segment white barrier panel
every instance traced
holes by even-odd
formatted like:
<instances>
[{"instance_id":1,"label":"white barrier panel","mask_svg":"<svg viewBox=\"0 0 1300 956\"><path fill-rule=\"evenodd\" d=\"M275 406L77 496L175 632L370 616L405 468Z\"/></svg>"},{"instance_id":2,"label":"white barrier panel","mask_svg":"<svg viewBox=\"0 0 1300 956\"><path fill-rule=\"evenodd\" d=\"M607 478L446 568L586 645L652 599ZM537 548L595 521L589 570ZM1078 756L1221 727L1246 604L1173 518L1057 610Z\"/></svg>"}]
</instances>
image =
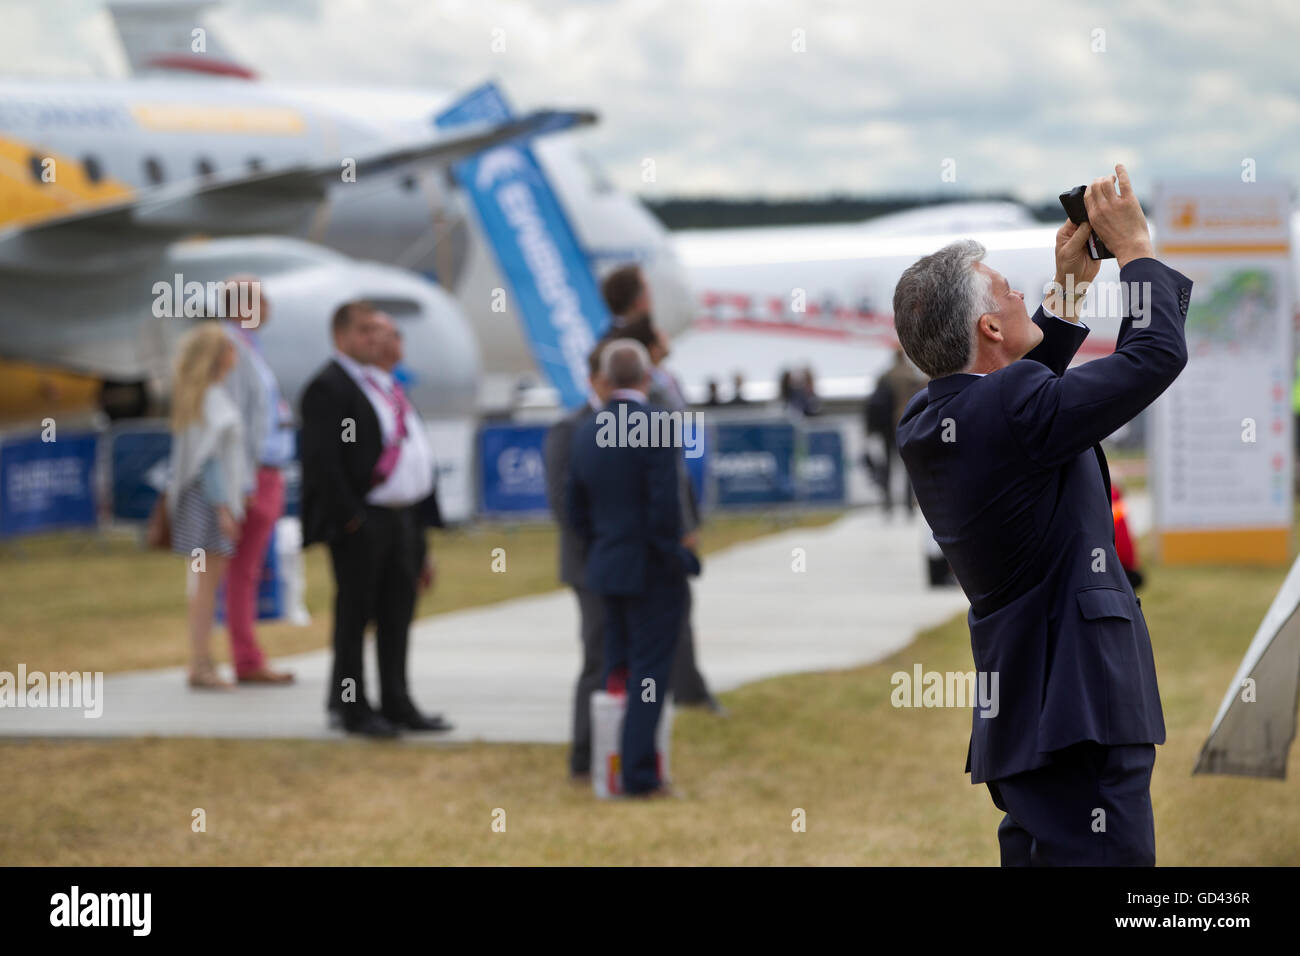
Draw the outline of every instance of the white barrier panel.
<instances>
[{"instance_id":1,"label":"white barrier panel","mask_svg":"<svg viewBox=\"0 0 1300 956\"><path fill-rule=\"evenodd\" d=\"M281 617L296 626L308 626L312 621L305 605L305 573L302 555L302 532L300 518L288 516L278 519L275 530L275 543L282 589Z\"/></svg>"},{"instance_id":2,"label":"white barrier panel","mask_svg":"<svg viewBox=\"0 0 1300 956\"><path fill-rule=\"evenodd\" d=\"M620 743L627 702L626 695L597 691L591 697L592 748L591 769L594 794L599 799L610 799L622 795ZM670 694L664 701L656 734L656 752L660 779L665 786L670 783L670 748L673 714L672 699Z\"/></svg>"}]
</instances>

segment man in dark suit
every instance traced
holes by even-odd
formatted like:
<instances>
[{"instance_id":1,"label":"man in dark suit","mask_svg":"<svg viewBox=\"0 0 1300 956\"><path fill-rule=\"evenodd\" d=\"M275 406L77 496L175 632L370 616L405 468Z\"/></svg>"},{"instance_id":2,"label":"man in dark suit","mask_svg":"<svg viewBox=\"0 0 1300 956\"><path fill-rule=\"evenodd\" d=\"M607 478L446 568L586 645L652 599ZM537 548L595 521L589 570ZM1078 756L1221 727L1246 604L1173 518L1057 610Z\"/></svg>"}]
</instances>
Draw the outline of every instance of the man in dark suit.
<instances>
[{"instance_id":1,"label":"man in dark suit","mask_svg":"<svg viewBox=\"0 0 1300 956\"><path fill-rule=\"evenodd\" d=\"M405 397L375 363L381 358L383 317L372 304L356 301L339 307L331 321L336 355L307 386L301 400L302 428L299 447L302 467L301 513L305 545L324 541L329 547L335 586L332 677L326 700L331 719L350 733L381 737L395 737L402 729L443 730L441 718L421 716L405 693L405 624L410 624L404 596L408 583L429 572L423 541L424 527L436 515L431 454L410 427ZM373 710L365 693L362 660L365 628L370 620L377 620L383 714ZM402 633L401 647L392 638Z\"/></svg>"},{"instance_id":2,"label":"man in dark suit","mask_svg":"<svg viewBox=\"0 0 1300 956\"><path fill-rule=\"evenodd\" d=\"M589 589L584 582L585 546L567 519L566 490L573 437L576 430L607 403L610 390L600 371L600 349L598 345L588 356L590 400L552 426L547 433L544 455L548 502L559 528L559 578L573 589L579 610L582 663L575 691L573 715L573 740L570 755L570 773L573 778L580 780L590 777L591 740L590 695L603 686L604 602L602 596Z\"/></svg>"},{"instance_id":3,"label":"man in dark suit","mask_svg":"<svg viewBox=\"0 0 1300 956\"><path fill-rule=\"evenodd\" d=\"M606 629L604 676L607 686L625 685L628 701L620 749L624 793L636 796L664 795L667 791L656 764L655 735L663 701L670 688L674 652L686 603L687 575L699 573L699 563L692 552L693 538L683 536L677 469L681 449L668 444L652 447L648 437L654 412L645 399L651 380L651 362L642 344L618 338L603 346L601 370L611 389L610 401L598 414L583 422L574 435L566 494L567 519L586 549L584 585L604 597Z\"/></svg>"},{"instance_id":4,"label":"man in dark suit","mask_svg":"<svg viewBox=\"0 0 1300 956\"><path fill-rule=\"evenodd\" d=\"M648 401L652 405L673 411L687 412L688 406L679 384L662 363L670 353L669 342L650 317L648 288L638 266L624 266L609 275L603 286L607 303L614 315L614 325L608 334L610 338L622 337L636 340L645 347L653 366ZM718 716L727 717L727 710L714 696L697 664L692 617L692 594L688 583L686 611L683 615L683 630L678 642L673 669L674 700L679 706L702 706ZM684 458L678 457L679 492L684 532L694 534L703 520ZM621 305L628 311L618 312Z\"/></svg>"},{"instance_id":5,"label":"man in dark suit","mask_svg":"<svg viewBox=\"0 0 1300 956\"><path fill-rule=\"evenodd\" d=\"M1120 192L1108 176L1087 189L1088 224L1065 224L1057 235L1057 286L1031 322L1020 293L980 261L985 250L975 242L957 242L909 267L898 283L894 303L896 329L907 354L933 380L909 403L898 429L899 447L924 515L972 605L968 616L977 678L994 696L973 711L967 766L973 783L986 782L995 805L1005 813L998 835L1003 865L1155 865L1155 845L1150 783L1156 745L1166 739L1152 650L1145 620L1116 553L1107 468L1098 443L1153 402L1174 380L1188 359L1183 329L1192 282L1154 259L1146 223L1123 166L1116 166ZM1099 266L1083 250L1090 228L1114 251L1129 296L1114 354L1066 371L1087 331L1076 319L1081 294L1067 297L1058 289L1087 287Z\"/></svg>"}]
</instances>

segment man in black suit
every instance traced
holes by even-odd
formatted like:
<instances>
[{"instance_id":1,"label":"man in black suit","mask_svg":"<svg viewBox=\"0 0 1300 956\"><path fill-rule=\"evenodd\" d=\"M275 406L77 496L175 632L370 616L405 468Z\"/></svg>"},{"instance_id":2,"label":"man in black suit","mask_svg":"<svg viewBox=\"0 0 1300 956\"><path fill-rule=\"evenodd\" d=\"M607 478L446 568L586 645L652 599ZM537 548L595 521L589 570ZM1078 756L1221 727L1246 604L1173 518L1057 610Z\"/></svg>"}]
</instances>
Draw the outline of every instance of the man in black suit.
<instances>
[{"instance_id":1,"label":"man in black suit","mask_svg":"<svg viewBox=\"0 0 1300 956\"><path fill-rule=\"evenodd\" d=\"M1123 166L1116 166L1120 192L1108 176L1087 189L1088 224L1065 223L1057 235L1057 286L1031 322L1021 293L981 261L984 248L971 241L954 243L907 269L894 295L895 326L906 353L932 380L908 405L898 429L898 444L922 511L971 604L968 617L980 699L974 710L967 768L973 783L986 782L995 805L1005 814L998 831L1003 865L1155 865L1155 841L1150 785L1156 745L1166 740L1152 649L1145 619L1116 552L1108 471L1098 443L1147 407L1175 380L1187 361L1184 327L1192 282L1154 259L1145 219ZM1115 252L1127 308L1112 355L1067 369L1088 330L1077 322L1079 296L1066 300L1059 287L1086 287L1099 270L1083 249L1091 229Z\"/></svg>"},{"instance_id":2,"label":"man in black suit","mask_svg":"<svg viewBox=\"0 0 1300 956\"><path fill-rule=\"evenodd\" d=\"M569 523L585 547L584 585L604 597L606 629L604 672L607 686L625 685L628 700L621 744L623 792L634 797L666 794L656 761L655 736L663 701L670 688L674 651L686 605L687 575L698 574L701 566L691 550L693 537L684 537L676 465L682 450L665 443L654 448L648 438L656 410L649 407L645 395L651 383L651 362L642 344L618 338L603 346L601 370L611 390L609 404L578 427L573 439L565 501Z\"/></svg>"},{"instance_id":3,"label":"man in black suit","mask_svg":"<svg viewBox=\"0 0 1300 956\"><path fill-rule=\"evenodd\" d=\"M572 748L570 754L570 774L576 781L590 777L591 741L590 701L592 693L602 687L604 662L604 605L602 596L586 587L584 580L585 551L583 542L570 525L567 517L565 493L568 479L570 455L575 431L607 403L610 390L600 371L601 348L599 344L588 356L590 397L588 401L552 426L547 433L544 455L548 503L557 522L559 534L559 578L573 589L579 609L582 662L574 696Z\"/></svg>"},{"instance_id":4,"label":"man in black suit","mask_svg":"<svg viewBox=\"0 0 1300 956\"><path fill-rule=\"evenodd\" d=\"M405 634L410 618L413 582L430 573L424 546L424 527L436 516L432 454L411 425L409 403L390 377L376 365L384 349L383 317L372 304L357 301L340 306L332 320L335 356L310 382L303 393L300 450L302 473L301 508L304 544L327 543L336 587L333 638L333 672L326 703L332 719L350 733L381 737L395 737L401 729L444 730L442 718L420 715L405 692ZM373 711L365 693L363 671L364 633L369 620L377 621L383 714Z\"/></svg>"},{"instance_id":5,"label":"man in black suit","mask_svg":"<svg viewBox=\"0 0 1300 956\"><path fill-rule=\"evenodd\" d=\"M389 496L391 501L413 500L401 525L413 551L413 560L404 560L394 565L394 572L382 581L375 617L383 716L401 728L414 731L448 731L455 728L441 714L421 715L410 697L407 678L409 631L419 593L434 586L436 573L425 530L429 527L443 527L436 492L436 465L425 425L417 410L406 400L403 387L397 376L404 356L403 336L391 316L381 312L376 314L379 330L375 367L380 374L375 375L385 392L403 401L406 437L401 454L419 462L416 474L432 474L435 478L426 497L418 497L425 486L422 482L407 492Z\"/></svg>"}]
</instances>

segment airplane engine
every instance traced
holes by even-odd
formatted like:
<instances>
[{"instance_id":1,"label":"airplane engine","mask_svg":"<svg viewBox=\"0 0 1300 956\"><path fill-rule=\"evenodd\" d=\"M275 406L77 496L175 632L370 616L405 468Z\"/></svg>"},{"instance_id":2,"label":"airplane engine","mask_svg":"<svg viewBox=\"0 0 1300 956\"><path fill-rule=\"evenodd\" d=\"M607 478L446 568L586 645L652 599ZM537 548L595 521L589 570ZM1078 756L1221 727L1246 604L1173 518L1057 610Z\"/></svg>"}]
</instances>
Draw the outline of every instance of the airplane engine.
<instances>
[{"instance_id":1,"label":"airplane engine","mask_svg":"<svg viewBox=\"0 0 1300 956\"><path fill-rule=\"evenodd\" d=\"M393 316L405 338L405 367L412 401L427 420L473 418L482 362L474 335L457 302L441 288L409 271L377 263L356 261L305 241L274 237L241 237L180 242L167 247L162 257L149 265L53 284L44 276L13 277L6 283L13 293L0 303L0 340L8 357L31 360L98 377L120 388L145 388L155 411L164 407L170 392L171 364L179 338L204 314L212 314L222 281L236 273L259 276L270 308L261 335L264 350L286 396L295 406L305 384L333 352L329 323L336 308L346 301L365 297Z\"/></svg>"}]
</instances>

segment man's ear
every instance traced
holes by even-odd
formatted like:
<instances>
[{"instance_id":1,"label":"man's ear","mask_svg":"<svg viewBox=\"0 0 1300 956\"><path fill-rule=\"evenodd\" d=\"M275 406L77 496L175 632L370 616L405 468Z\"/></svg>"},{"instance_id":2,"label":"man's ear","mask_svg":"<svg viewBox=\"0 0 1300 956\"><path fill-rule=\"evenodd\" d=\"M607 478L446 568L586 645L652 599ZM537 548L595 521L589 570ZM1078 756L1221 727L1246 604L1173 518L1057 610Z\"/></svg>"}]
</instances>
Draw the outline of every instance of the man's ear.
<instances>
[{"instance_id":1,"label":"man's ear","mask_svg":"<svg viewBox=\"0 0 1300 956\"><path fill-rule=\"evenodd\" d=\"M1003 335L997 315L993 313L984 313L977 321L977 329L979 333L993 341L998 342L1002 341Z\"/></svg>"}]
</instances>

